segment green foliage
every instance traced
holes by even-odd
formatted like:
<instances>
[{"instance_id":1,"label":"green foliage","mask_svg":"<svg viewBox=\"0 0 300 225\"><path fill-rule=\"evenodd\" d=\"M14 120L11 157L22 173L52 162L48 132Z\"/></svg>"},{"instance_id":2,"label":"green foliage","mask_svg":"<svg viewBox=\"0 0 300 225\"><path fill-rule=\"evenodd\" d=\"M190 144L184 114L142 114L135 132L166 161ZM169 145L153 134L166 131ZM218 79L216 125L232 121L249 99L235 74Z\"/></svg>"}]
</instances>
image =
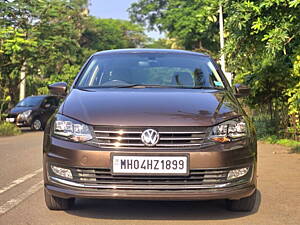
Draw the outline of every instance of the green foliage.
<instances>
[{"instance_id":1,"label":"green foliage","mask_svg":"<svg viewBox=\"0 0 300 225\"><path fill-rule=\"evenodd\" d=\"M269 136L262 139L260 140L273 144L278 144L286 146L290 148L291 153L300 153L300 142L288 139L281 139L274 135L270 136Z\"/></svg>"},{"instance_id":2,"label":"green foliage","mask_svg":"<svg viewBox=\"0 0 300 225\"><path fill-rule=\"evenodd\" d=\"M300 54L296 51L300 46L300 8L295 1L275 0L245 1L227 0L224 4L226 17L225 22L226 30L228 33L225 51L228 60L227 63L230 71L236 73L235 82L246 84L252 88L251 96L247 99L247 103L254 108L269 114L274 122L273 127L275 127L278 136L280 131L288 126L288 107L290 114L300 112L297 107L299 96L299 77L292 72L294 56ZM294 70L297 70L297 64L295 60Z\"/></svg>"},{"instance_id":3,"label":"green foliage","mask_svg":"<svg viewBox=\"0 0 300 225\"><path fill-rule=\"evenodd\" d=\"M256 120L257 125L261 128L262 135L279 134L289 126L288 112L290 115L299 114L299 92L300 88L299 61L296 56L300 56L300 5L299 0L260 0L256 1L224 0L220 1L212 0L193 0L189 1L179 0L140 0L132 4L129 10L132 21L146 25L150 29L158 29L167 33L168 38L177 42L179 46L196 51L201 51L212 55L216 57L219 53L218 43L219 33L217 18L219 14L218 9L220 2L223 6L225 29L225 47L224 51L227 61L227 70L235 74L235 83L243 83L251 87L251 95L246 99L246 103L253 109L270 115L270 119Z\"/></svg>"},{"instance_id":4,"label":"green foliage","mask_svg":"<svg viewBox=\"0 0 300 225\"><path fill-rule=\"evenodd\" d=\"M148 26L148 28L154 30L157 28L161 31L166 32L169 38L174 38L177 40L178 44L183 46L187 49L204 49L216 54L219 49L219 42L217 18L218 5L218 1L210 0L192 0L188 1L184 0L140 0L136 3L133 3L129 9L130 16L132 21Z\"/></svg>"},{"instance_id":5,"label":"green foliage","mask_svg":"<svg viewBox=\"0 0 300 225\"><path fill-rule=\"evenodd\" d=\"M18 85L20 81L19 75L21 68L25 61L27 55L32 54L37 44L36 40L32 39L27 39L25 30L21 28L13 27L0 27L0 99L4 99L9 95L12 99L16 97L15 89Z\"/></svg>"},{"instance_id":6,"label":"green foliage","mask_svg":"<svg viewBox=\"0 0 300 225\"><path fill-rule=\"evenodd\" d=\"M123 48L132 48L142 46L147 39L143 32L143 28L128 21L109 19L98 19L87 15L86 10L87 0L15 0L13 1L5 0L0 2L0 99L5 99L8 95L11 99L8 106L6 102L0 102L1 110L0 114L8 108L13 106L18 100L18 90L20 82L20 72L23 67L26 73L26 95L45 94L49 93L46 86L51 83L59 81L65 81L70 85L83 63L92 53L106 49Z\"/></svg>"},{"instance_id":7,"label":"green foliage","mask_svg":"<svg viewBox=\"0 0 300 225\"><path fill-rule=\"evenodd\" d=\"M0 121L5 118L7 114L5 112L4 114L4 109L7 108L8 105L11 100L10 96L5 97L7 98L1 99L0 100Z\"/></svg>"},{"instance_id":8,"label":"green foliage","mask_svg":"<svg viewBox=\"0 0 300 225\"><path fill-rule=\"evenodd\" d=\"M0 136L10 136L17 135L21 133L20 129L13 124L5 122L0 123Z\"/></svg>"},{"instance_id":9,"label":"green foliage","mask_svg":"<svg viewBox=\"0 0 300 225\"><path fill-rule=\"evenodd\" d=\"M161 38L157 40L150 40L150 42L146 44L145 45L146 48L164 49L168 49L172 48L172 45L168 39Z\"/></svg>"},{"instance_id":10,"label":"green foliage","mask_svg":"<svg viewBox=\"0 0 300 225\"><path fill-rule=\"evenodd\" d=\"M288 89L287 89L286 93L289 98L288 97L289 109L289 115L298 114L299 117L300 111L300 53L299 51L299 55L297 55L295 60L293 64L293 71L292 75L296 81L294 86L293 86ZM300 122L298 117L298 127L300 130Z\"/></svg>"},{"instance_id":11,"label":"green foliage","mask_svg":"<svg viewBox=\"0 0 300 225\"><path fill-rule=\"evenodd\" d=\"M113 19L98 19L94 17L88 17L85 22L85 29L82 35L80 43L82 47L96 51L125 48L134 48L143 45L147 38L143 32L143 28L128 21Z\"/></svg>"},{"instance_id":12,"label":"green foliage","mask_svg":"<svg viewBox=\"0 0 300 225\"><path fill-rule=\"evenodd\" d=\"M258 139L259 139L274 135L276 134L276 121L274 121L269 114L260 114L257 116L253 117L254 127L255 125L256 130L256 134Z\"/></svg>"}]
</instances>

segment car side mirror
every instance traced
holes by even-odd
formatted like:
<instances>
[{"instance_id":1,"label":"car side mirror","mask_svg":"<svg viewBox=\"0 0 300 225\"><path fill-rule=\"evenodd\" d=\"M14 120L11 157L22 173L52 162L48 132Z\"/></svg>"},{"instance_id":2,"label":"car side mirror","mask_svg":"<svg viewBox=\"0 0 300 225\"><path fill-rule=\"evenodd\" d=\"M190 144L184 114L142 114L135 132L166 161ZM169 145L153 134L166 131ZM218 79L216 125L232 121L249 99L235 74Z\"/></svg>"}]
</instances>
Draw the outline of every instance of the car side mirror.
<instances>
[{"instance_id":1,"label":"car side mirror","mask_svg":"<svg viewBox=\"0 0 300 225\"><path fill-rule=\"evenodd\" d=\"M236 84L234 85L235 91L235 96L239 98L240 97L246 97L250 95L250 93L251 89L247 86L242 84Z\"/></svg>"},{"instance_id":2,"label":"car side mirror","mask_svg":"<svg viewBox=\"0 0 300 225\"><path fill-rule=\"evenodd\" d=\"M52 84L48 85L48 88L51 94L61 96L66 96L67 92L67 83L63 82L59 82Z\"/></svg>"}]
</instances>

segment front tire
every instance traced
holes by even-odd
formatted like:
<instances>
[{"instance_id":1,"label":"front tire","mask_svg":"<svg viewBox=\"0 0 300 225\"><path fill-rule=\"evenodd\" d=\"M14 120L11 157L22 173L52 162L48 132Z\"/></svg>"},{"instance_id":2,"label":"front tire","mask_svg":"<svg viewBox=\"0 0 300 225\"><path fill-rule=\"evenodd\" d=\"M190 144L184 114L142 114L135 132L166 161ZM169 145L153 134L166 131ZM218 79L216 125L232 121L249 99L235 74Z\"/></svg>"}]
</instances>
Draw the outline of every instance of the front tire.
<instances>
[{"instance_id":1,"label":"front tire","mask_svg":"<svg viewBox=\"0 0 300 225\"><path fill-rule=\"evenodd\" d=\"M41 122L40 118L34 118L31 125L31 129L35 131L43 130L42 129L42 120Z\"/></svg>"},{"instance_id":2,"label":"front tire","mask_svg":"<svg viewBox=\"0 0 300 225\"><path fill-rule=\"evenodd\" d=\"M257 192L256 190L251 196L237 200L228 200L226 201L227 205L227 209L231 211L252 211L254 208L256 202L256 198Z\"/></svg>"},{"instance_id":3,"label":"front tire","mask_svg":"<svg viewBox=\"0 0 300 225\"><path fill-rule=\"evenodd\" d=\"M47 192L48 191L44 189L45 202L48 209L53 210L67 210L71 209L74 205L75 199L73 198L69 199L65 199L54 196Z\"/></svg>"}]
</instances>

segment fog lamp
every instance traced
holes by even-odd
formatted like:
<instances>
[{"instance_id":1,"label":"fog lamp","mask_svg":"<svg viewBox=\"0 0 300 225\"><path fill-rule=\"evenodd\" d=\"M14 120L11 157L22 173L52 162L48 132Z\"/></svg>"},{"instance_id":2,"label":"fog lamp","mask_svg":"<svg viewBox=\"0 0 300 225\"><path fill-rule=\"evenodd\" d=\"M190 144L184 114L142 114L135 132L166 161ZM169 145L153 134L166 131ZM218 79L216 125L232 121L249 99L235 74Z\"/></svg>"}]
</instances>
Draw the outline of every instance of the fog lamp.
<instances>
[{"instance_id":1,"label":"fog lamp","mask_svg":"<svg viewBox=\"0 0 300 225\"><path fill-rule=\"evenodd\" d=\"M249 167L245 167L245 168L236 169L232 170L229 171L227 178L227 180L230 180L238 178L243 176L247 174L249 170Z\"/></svg>"},{"instance_id":2,"label":"fog lamp","mask_svg":"<svg viewBox=\"0 0 300 225\"><path fill-rule=\"evenodd\" d=\"M60 176L63 177L70 179L74 178L73 177L70 169L62 168L57 166L51 165L51 168L52 170L55 174Z\"/></svg>"}]
</instances>

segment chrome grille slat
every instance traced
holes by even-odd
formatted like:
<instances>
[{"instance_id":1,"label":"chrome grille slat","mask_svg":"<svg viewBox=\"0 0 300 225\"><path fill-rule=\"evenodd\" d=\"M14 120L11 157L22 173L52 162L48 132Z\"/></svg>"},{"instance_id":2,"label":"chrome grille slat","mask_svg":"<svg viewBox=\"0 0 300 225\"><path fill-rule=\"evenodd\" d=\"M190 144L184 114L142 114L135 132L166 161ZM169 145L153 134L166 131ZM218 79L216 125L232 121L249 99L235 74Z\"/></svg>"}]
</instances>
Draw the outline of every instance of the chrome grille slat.
<instances>
[{"instance_id":1,"label":"chrome grille slat","mask_svg":"<svg viewBox=\"0 0 300 225\"><path fill-rule=\"evenodd\" d=\"M205 134L205 132L196 132L193 131L189 132L158 132L161 134Z\"/></svg>"},{"instance_id":2,"label":"chrome grille slat","mask_svg":"<svg viewBox=\"0 0 300 225\"><path fill-rule=\"evenodd\" d=\"M94 180L73 180L78 183L91 184L117 184L122 185L126 184L142 185L161 185L162 183L168 185L182 185L184 181L182 180L165 181L164 182L160 181L151 180L149 183L149 181L129 180L112 180L114 181L108 180L100 180L102 181ZM199 184L197 185L206 184L220 184L225 182L220 180L216 181L203 181L191 180L187 180L186 183L190 184L188 185L192 185Z\"/></svg>"},{"instance_id":3,"label":"chrome grille slat","mask_svg":"<svg viewBox=\"0 0 300 225\"><path fill-rule=\"evenodd\" d=\"M99 184L87 184L70 181L55 177L49 177L55 182L62 183L62 184L80 188L97 189L113 189L114 191L119 190L117 191L124 190L146 190L150 191L157 190L168 190L168 191L172 190L177 191L182 190L186 191L189 190L193 190L217 188L222 188L231 186L235 186L245 184L249 181L246 179L242 179L238 180L235 182L225 182L218 184L211 184L189 185L182 184L178 185L148 185L150 184L142 185L134 185L136 184L131 185Z\"/></svg>"},{"instance_id":4,"label":"chrome grille slat","mask_svg":"<svg viewBox=\"0 0 300 225\"><path fill-rule=\"evenodd\" d=\"M112 175L110 169L87 169L71 168L73 176L72 182L73 181L80 184L87 185L116 185L116 187L123 187L123 185L135 185L137 189L141 186L148 185L150 186L155 185L174 185L178 186L185 185L191 186L196 185L217 185L229 182L226 180L229 168L222 169L190 170L189 175L185 176L168 176L164 175L158 176L149 176L127 175Z\"/></svg>"},{"instance_id":5,"label":"chrome grille slat","mask_svg":"<svg viewBox=\"0 0 300 225\"><path fill-rule=\"evenodd\" d=\"M102 139L115 140L139 140L142 138L136 137L121 137L123 136L115 137L97 137L99 136L95 137L98 139Z\"/></svg>"},{"instance_id":6,"label":"chrome grille slat","mask_svg":"<svg viewBox=\"0 0 300 225\"><path fill-rule=\"evenodd\" d=\"M83 179L89 179L93 178L97 179L110 180L112 179L112 176L108 175L101 175L103 176L95 175L96 176L90 175L80 175L80 174L76 176L73 176L73 178L78 179L82 178ZM114 176L113 179L118 180L148 180L144 177L141 177L123 176ZM209 177L205 176L204 178L207 180L224 179L226 178L226 176L214 177ZM174 177L171 176L167 178L169 181L170 180L183 180L183 177L178 177L174 176ZM151 177L151 180L161 180L161 181L165 180L167 179L166 178L159 177ZM199 176L190 176L189 175L188 180L199 180ZM202 177L201 178L202 180Z\"/></svg>"},{"instance_id":7,"label":"chrome grille slat","mask_svg":"<svg viewBox=\"0 0 300 225\"><path fill-rule=\"evenodd\" d=\"M158 144L155 146L162 147L184 147L195 146L199 146L203 145L201 143L197 144L192 144L186 143L188 144Z\"/></svg>"},{"instance_id":8,"label":"chrome grille slat","mask_svg":"<svg viewBox=\"0 0 300 225\"><path fill-rule=\"evenodd\" d=\"M120 175L116 176L111 174L111 170L108 168L89 168L85 169L83 168L71 167L70 169L73 175L73 179L63 179L60 177L50 176L53 181L76 187L89 189L92 188L100 190L100 189L129 190L190 190L195 189L218 188L222 188L230 186L234 186L244 184L248 182L252 175L252 166L246 175L237 179L231 180L227 180L227 175L230 170L240 168L242 167L213 169L190 169L190 175L186 176L146 176L130 175L122 176Z\"/></svg>"},{"instance_id":9,"label":"chrome grille slat","mask_svg":"<svg viewBox=\"0 0 300 225\"><path fill-rule=\"evenodd\" d=\"M143 132L141 131L122 131L121 133L121 130L113 131L114 130L110 131L102 131L96 130L93 132L98 133L106 133L121 134L140 134Z\"/></svg>"},{"instance_id":10,"label":"chrome grille slat","mask_svg":"<svg viewBox=\"0 0 300 225\"><path fill-rule=\"evenodd\" d=\"M110 143L98 142L99 145L102 146L100 145L109 146L116 146L117 145L121 147L124 146L144 146L144 144L138 144L130 143L132 144L120 143Z\"/></svg>"},{"instance_id":11,"label":"chrome grille slat","mask_svg":"<svg viewBox=\"0 0 300 225\"><path fill-rule=\"evenodd\" d=\"M91 141L87 142L99 147L108 148L136 148L143 149L141 148L150 149L160 148L163 149L172 149L195 148L203 146L207 146L207 142L205 142L206 135L208 128L206 127L140 127L120 127L98 126L94 127L95 138ZM147 129L152 129L156 130L159 134L160 138L158 143L154 146L147 146L142 142L141 138L142 132Z\"/></svg>"},{"instance_id":12,"label":"chrome grille slat","mask_svg":"<svg viewBox=\"0 0 300 225\"><path fill-rule=\"evenodd\" d=\"M184 137L177 137L167 138L163 137L159 139L162 140L203 140L203 138L192 137L188 138Z\"/></svg>"}]
</instances>

